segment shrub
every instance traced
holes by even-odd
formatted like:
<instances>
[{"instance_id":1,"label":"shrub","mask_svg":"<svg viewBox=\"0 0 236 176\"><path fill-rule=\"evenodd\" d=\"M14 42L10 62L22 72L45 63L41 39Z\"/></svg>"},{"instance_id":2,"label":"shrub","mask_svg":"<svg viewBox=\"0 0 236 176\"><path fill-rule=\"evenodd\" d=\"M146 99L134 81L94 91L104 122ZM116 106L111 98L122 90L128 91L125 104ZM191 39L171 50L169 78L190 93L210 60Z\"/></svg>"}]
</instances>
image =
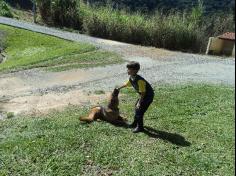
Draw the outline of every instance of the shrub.
<instances>
[{"instance_id":1,"label":"shrub","mask_svg":"<svg viewBox=\"0 0 236 176\"><path fill-rule=\"evenodd\" d=\"M6 4L8 3L6 3L2 0L0 0L0 16L3 16L12 18L13 17L13 13L11 12L11 8Z\"/></svg>"},{"instance_id":2,"label":"shrub","mask_svg":"<svg viewBox=\"0 0 236 176\"><path fill-rule=\"evenodd\" d=\"M14 116L14 112L8 112L7 115L7 119L9 119L14 118L15 114Z\"/></svg>"},{"instance_id":3,"label":"shrub","mask_svg":"<svg viewBox=\"0 0 236 176\"><path fill-rule=\"evenodd\" d=\"M39 7L40 13L42 17L43 20L48 24L53 24L59 26L64 26L69 27L80 28L78 27L82 25L79 22L79 1L77 0L37 0L37 3Z\"/></svg>"},{"instance_id":4,"label":"shrub","mask_svg":"<svg viewBox=\"0 0 236 176\"><path fill-rule=\"evenodd\" d=\"M0 30L0 53L2 49L3 51L6 47L5 39L6 37L6 33Z\"/></svg>"},{"instance_id":5,"label":"shrub","mask_svg":"<svg viewBox=\"0 0 236 176\"><path fill-rule=\"evenodd\" d=\"M37 5L39 9L39 11L41 15L42 20L46 23L49 24L53 23L52 22L51 13L51 0L37 0Z\"/></svg>"},{"instance_id":6,"label":"shrub","mask_svg":"<svg viewBox=\"0 0 236 176\"><path fill-rule=\"evenodd\" d=\"M145 43L147 35L143 33L146 33L146 24L145 19L142 15L134 14L133 15L129 14L124 11L113 10L111 7L105 7L101 8L94 8L89 15L84 16L83 25L84 31L89 34L94 36L111 39L120 41L134 43L139 44L142 40L144 44Z\"/></svg>"}]
</instances>

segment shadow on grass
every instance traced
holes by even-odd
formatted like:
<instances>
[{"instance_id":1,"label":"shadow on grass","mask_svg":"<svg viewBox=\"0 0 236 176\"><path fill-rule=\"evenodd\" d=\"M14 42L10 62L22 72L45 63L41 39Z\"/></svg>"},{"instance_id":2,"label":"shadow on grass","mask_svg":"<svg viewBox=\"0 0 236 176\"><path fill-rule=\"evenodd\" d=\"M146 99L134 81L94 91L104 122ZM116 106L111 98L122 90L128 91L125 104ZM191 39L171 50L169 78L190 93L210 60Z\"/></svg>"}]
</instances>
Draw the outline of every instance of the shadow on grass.
<instances>
[{"instance_id":1,"label":"shadow on grass","mask_svg":"<svg viewBox=\"0 0 236 176\"><path fill-rule=\"evenodd\" d=\"M186 140L183 136L180 135L175 133L171 133L154 129L150 127L144 126L145 129L143 133L147 135L152 138L159 139L161 139L165 141L169 142L178 146L187 147L191 145L191 143L187 141ZM115 123L109 123L117 127L128 128L129 128L127 122L122 122L124 123L113 124Z\"/></svg>"},{"instance_id":2,"label":"shadow on grass","mask_svg":"<svg viewBox=\"0 0 236 176\"><path fill-rule=\"evenodd\" d=\"M191 145L191 143L187 141L186 140L183 136L180 135L175 133L171 133L163 131L161 131L154 129L150 127L146 127L145 125L145 129L143 133L147 135L152 138L159 139L161 139L165 141L169 142L178 146L187 147ZM128 123L123 121L124 122L119 122L115 123L107 122L114 126L128 129L129 127Z\"/></svg>"},{"instance_id":3,"label":"shadow on grass","mask_svg":"<svg viewBox=\"0 0 236 176\"><path fill-rule=\"evenodd\" d=\"M184 137L178 134L172 133L170 133L163 131L156 130L150 127L146 127L145 125L145 129L144 133L150 137L152 138L161 139L165 141L167 141L173 144L184 147L187 147L191 145L191 143L187 141L186 140Z\"/></svg>"}]
</instances>

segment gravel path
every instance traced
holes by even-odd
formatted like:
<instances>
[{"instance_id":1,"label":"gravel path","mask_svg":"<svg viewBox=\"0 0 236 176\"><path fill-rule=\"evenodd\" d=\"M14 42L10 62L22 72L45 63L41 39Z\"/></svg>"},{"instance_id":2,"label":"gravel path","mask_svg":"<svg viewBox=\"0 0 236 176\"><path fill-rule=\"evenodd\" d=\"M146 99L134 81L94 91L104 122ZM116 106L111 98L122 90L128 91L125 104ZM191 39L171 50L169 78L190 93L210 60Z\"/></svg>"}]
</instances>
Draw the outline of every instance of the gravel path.
<instances>
[{"instance_id":1,"label":"gravel path","mask_svg":"<svg viewBox=\"0 0 236 176\"><path fill-rule=\"evenodd\" d=\"M200 83L222 84L235 87L235 59L183 53L148 47L137 46L129 44L96 38L75 33L67 32L11 19L0 17L0 23L50 35L78 42L84 42L92 44L102 49L113 51L122 55L127 62L132 60L141 62L142 67L141 74L154 85L167 84ZM102 90L109 93L116 85L121 85L127 78L125 63L124 64L86 69L73 70L57 73L44 72L38 69L16 72L18 73L4 74L0 75L0 111L13 111L18 113L26 111L32 111L32 106L38 110L36 104L43 104L41 110L46 107L50 108L46 101L44 102L44 97L49 96L56 101L51 104L55 104L59 101L64 101L63 106L70 104L80 104L81 102L79 97L83 97L83 103L87 103L91 98L86 99L88 92L92 92L96 90ZM74 91L80 91L75 94L71 94L69 99L65 101L64 96ZM35 96L36 102L28 101L32 96ZM99 101L102 96L94 98ZM20 104L21 108L17 108Z\"/></svg>"}]
</instances>

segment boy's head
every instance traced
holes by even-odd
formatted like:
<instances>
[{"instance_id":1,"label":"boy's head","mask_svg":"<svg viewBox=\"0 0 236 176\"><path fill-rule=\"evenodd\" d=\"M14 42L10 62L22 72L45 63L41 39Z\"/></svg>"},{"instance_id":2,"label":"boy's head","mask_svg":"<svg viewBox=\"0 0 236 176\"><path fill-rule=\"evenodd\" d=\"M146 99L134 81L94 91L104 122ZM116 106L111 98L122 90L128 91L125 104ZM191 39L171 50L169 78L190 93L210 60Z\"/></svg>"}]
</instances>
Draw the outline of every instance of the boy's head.
<instances>
[{"instance_id":1,"label":"boy's head","mask_svg":"<svg viewBox=\"0 0 236 176\"><path fill-rule=\"evenodd\" d=\"M128 75L129 75L133 76L137 74L140 69L140 64L138 62L132 61L131 62L127 64L127 67L128 71L127 69Z\"/></svg>"}]
</instances>

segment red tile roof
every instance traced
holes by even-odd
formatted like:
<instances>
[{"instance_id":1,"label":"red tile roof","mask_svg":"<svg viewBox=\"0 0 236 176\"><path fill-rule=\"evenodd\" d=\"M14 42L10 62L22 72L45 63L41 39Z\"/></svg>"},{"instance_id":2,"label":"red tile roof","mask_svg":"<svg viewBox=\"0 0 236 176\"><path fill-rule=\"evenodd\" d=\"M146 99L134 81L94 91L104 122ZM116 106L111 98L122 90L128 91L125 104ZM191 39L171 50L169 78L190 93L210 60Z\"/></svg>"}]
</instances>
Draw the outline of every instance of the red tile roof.
<instances>
[{"instance_id":1,"label":"red tile roof","mask_svg":"<svg viewBox=\"0 0 236 176\"><path fill-rule=\"evenodd\" d=\"M218 38L227 40L231 40L235 41L235 33L231 32L228 32L222 35L218 36Z\"/></svg>"}]
</instances>

